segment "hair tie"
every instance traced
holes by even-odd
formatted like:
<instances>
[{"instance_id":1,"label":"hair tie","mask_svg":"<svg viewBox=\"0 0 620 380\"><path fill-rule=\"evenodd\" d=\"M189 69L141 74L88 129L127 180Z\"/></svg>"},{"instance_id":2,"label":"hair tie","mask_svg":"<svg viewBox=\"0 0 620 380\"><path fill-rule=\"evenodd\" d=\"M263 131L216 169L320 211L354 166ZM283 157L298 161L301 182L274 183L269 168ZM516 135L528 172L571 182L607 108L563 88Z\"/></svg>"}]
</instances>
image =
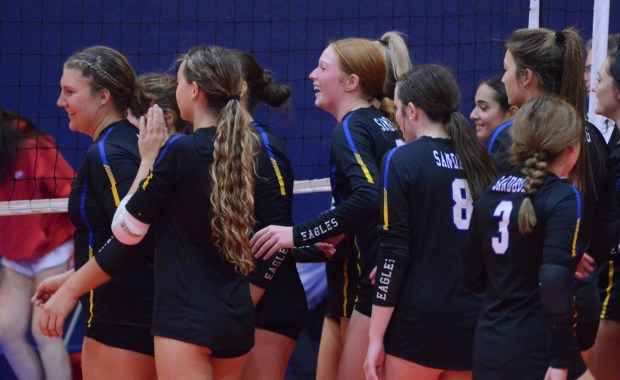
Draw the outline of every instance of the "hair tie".
<instances>
[{"instance_id":1,"label":"hair tie","mask_svg":"<svg viewBox=\"0 0 620 380\"><path fill-rule=\"evenodd\" d=\"M561 44L565 41L565 37L563 32L555 32L555 41L557 44Z\"/></svg>"},{"instance_id":2,"label":"hair tie","mask_svg":"<svg viewBox=\"0 0 620 380\"><path fill-rule=\"evenodd\" d=\"M456 112L458 112L458 108L456 107L451 107L453 108L449 108L448 111L448 112L450 115Z\"/></svg>"},{"instance_id":3,"label":"hair tie","mask_svg":"<svg viewBox=\"0 0 620 380\"><path fill-rule=\"evenodd\" d=\"M381 93L376 95L375 94L375 98L380 102L387 97L387 95L383 93Z\"/></svg>"},{"instance_id":4,"label":"hair tie","mask_svg":"<svg viewBox=\"0 0 620 380\"><path fill-rule=\"evenodd\" d=\"M240 96L236 94L233 94L228 96L227 101L235 100L239 101L240 100Z\"/></svg>"}]
</instances>

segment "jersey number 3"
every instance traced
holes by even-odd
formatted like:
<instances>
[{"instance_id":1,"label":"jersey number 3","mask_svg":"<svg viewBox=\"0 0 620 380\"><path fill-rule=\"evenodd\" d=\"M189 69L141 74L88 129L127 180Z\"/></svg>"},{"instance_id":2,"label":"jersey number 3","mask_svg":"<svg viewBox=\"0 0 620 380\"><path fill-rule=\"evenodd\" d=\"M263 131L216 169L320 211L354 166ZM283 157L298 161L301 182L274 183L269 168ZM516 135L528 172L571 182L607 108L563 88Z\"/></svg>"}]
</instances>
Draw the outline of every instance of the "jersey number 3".
<instances>
[{"instance_id":1,"label":"jersey number 3","mask_svg":"<svg viewBox=\"0 0 620 380\"><path fill-rule=\"evenodd\" d=\"M473 202L466 179L456 178L452 183L452 195L454 203L453 210L453 224L460 230L468 230L473 209Z\"/></svg>"},{"instance_id":2,"label":"jersey number 3","mask_svg":"<svg viewBox=\"0 0 620 380\"><path fill-rule=\"evenodd\" d=\"M498 236L494 236L492 239L492 247L496 255L501 255L505 254L508 248L509 244L509 234L508 227L510 220L510 215L513 208L513 203L510 201L501 201L496 208L493 215L499 218Z\"/></svg>"}]
</instances>

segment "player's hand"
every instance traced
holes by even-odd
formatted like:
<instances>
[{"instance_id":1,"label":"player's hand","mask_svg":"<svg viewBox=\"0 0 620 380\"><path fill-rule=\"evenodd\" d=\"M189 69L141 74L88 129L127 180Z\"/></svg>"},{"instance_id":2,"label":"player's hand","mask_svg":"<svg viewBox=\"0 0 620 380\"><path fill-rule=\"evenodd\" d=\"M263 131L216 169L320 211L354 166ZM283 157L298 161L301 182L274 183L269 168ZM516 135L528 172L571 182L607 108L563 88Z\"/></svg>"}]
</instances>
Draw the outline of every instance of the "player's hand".
<instances>
[{"instance_id":1,"label":"player's hand","mask_svg":"<svg viewBox=\"0 0 620 380\"><path fill-rule=\"evenodd\" d=\"M139 128L140 134L138 144L140 155L143 162L154 163L156 159L160 149L164 144L168 138L165 119L163 111L158 105L154 105L148 109L147 117L141 116L139 124Z\"/></svg>"},{"instance_id":2,"label":"player's hand","mask_svg":"<svg viewBox=\"0 0 620 380\"><path fill-rule=\"evenodd\" d=\"M49 277L42 281L37 287L35 293L31 299L31 303L35 306L42 307L59 288L66 282L70 275L74 273L74 270L70 270L64 273Z\"/></svg>"},{"instance_id":3,"label":"player's hand","mask_svg":"<svg viewBox=\"0 0 620 380\"><path fill-rule=\"evenodd\" d=\"M64 332L64 322L69 313L73 310L78 300L78 296L71 294L67 289L67 287L62 287L46 302L42 307L42 312L39 321L39 328L44 336L52 338L61 337Z\"/></svg>"},{"instance_id":4,"label":"player's hand","mask_svg":"<svg viewBox=\"0 0 620 380\"><path fill-rule=\"evenodd\" d=\"M345 237L344 233L342 233L332 237L325 240L323 241L329 243L335 246L339 244Z\"/></svg>"},{"instance_id":5,"label":"player's hand","mask_svg":"<svg viewBox=\"0 0 620 380\"><path fill-rule=\"evenodd\" d=\"M293 248L294 246L292 227L288 226L280 226L273 225L266 227L256 233L252 238L250 242L252 245L252 252L255 258L259 258L264 255L263 259L266 260L281 249Z\"/></svg>"},{"instance_id":6,"label":"player's hand","mask_svg":"<svg viewBox=\"0 0 620 380\"><path fill-rule=\"evenodd\" d=\"M544 379L545 380L565 380L567 379L568 369L564 368L565 369L561 369L549 367Z\"/></svg>"},{"instance_id":7,"label":"player's hand","mask_svg":"<svg viewBox=\"0 0 620 380\"><path fill-rule=\"evenodd\" d=\"M587 278L591 275L594 269L595 260L590 256L586 253L584 253L581 258L577 265L577 268L573 278L580 280Z\"/></svg>"},{"instance_id":8,"label":"player's hand","mask_svg":"<svg viewBox=\"0 0 620 380\"><path fill-rule=\"evenodd\" d=\"M369 273L369 278L371 282L372 285L375 285L376 274L377 270L377 266L375 266L372 270L370 274Z\"/></svg>"},{"instance_id":9,"label":"player's hand","mask_svg":"<svg viewBox=\"0 0 620 380\"><path fill-rule=\"evenodd\" d=\"M383 342L379 340L370 340L364 364L364 371L366 380L379 380L382 376L382 371L385 358L385 354Z\"/></svg>"},{"instance_id":10,"label":"player's hand","mask_svg":"<svg viewBox=\"0 0 620 380\"><path fill-rule=\"evenodd\" d=\"M319 242L314 244L314 246L324 254L327 259L330 259L336 252L336 246L331 243L325 241L323 242Z\"/></svg>"}]
</instances>

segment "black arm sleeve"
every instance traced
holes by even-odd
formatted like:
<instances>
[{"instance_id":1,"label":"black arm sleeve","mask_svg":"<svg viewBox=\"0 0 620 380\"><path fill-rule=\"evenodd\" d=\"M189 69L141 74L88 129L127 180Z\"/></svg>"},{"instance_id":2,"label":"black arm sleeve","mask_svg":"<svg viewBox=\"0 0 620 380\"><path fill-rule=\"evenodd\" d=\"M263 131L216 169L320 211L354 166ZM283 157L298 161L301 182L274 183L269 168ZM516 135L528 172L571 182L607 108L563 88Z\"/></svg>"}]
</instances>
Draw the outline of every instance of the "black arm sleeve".
<instances>
[{"instance_id":1,"label":"black arm sleeve","mask_svg":"<svg viewBox=\"0 0 620 380\"><path fill-rule=\"evenodd\" d=\"M391 307L396 305L406 278L408 266L411 258L410 245L409 207L407 193L400 183L401 179L398 172L398 165L393 165L394 161L389 159L393 151L388 154L387 161L384 165L384 173L382 177L386 179L384 184L384 206L382 212L382 233L377 264L375 287L374 305Z\"/></svg>"},{"instance_id":2,"label":"black arm sleeve","mask_svg":"<svg viewBox=\"0 0 620 380\"><path fill-rule=\"evenodd\" d=\"M317 217L302 224L294 226L293 233L295 246L307 246L353 229L370 221L378 215L381 198L379 186L379 169L373 155L372 148L372 141L363 125L352 124L347 128L336 128L332 140L336 163L346 175L353 194L343 202L333 209L323 213Z\"/></svg>"},{"instance_id":3,"label":"black arm sleeve","mask_svg":"<svg viewBox=\"0 0 620 380\"><path fill-rule=\"evenodd\" d=\"M319 262L323 262L328 261L324 253L314 246L307 246L305 247L297 247L292 249L291 253L296 262L305 263Z\"/></svg>"},{"instance_id":4,"label":"black arm sleeve","mask_svg":"<svg viewBox=\"0 0 620 380\"><path fill-rule=\"evenodd\" d=\"M171 138L160 151L153 169L140 184L136 192L129 201L126 206L126 210L134 217L143 223L151 225L155 221L161 205L165 203L176 184L183 176L186 171L186 167L193 157L187 153L189 148L181 145L188 139L177 139Z\"/></svg>"},{"instance_id":5,"label":"black arm sleeve","mask_svg":"<svg viewBox=\"0 0 620 380\"><path fill-rule=\"evenodd\" d=\"M550 365L555 368L569 368L574 362L579 360L579 350L573 324L574 302L573 275L575 267L573 258L577 250L575 246L579 228L580 208L578 191L568 188L566 196L560 198L558 202L552 207L545 225L545 229L542 264L539 270L539 285L541 306L546 325L548 342L551 359Z\"/></svg>"},{"instance_id":6,"label":"black arm sleeve","mask_svg":"<svg viewBox=\"0 0 620 380\"><path fill-rule=\"evenodd\" d=\"M486 289L486 269L483 256L482 245L477 222L476 207L474 203L474 208L468 232L468 248L466 249L463 261L463 282L466 288L473 292L480 293L484 292Z\"/></svg>"},{"instance_id":7,"label":"black arm sleeve","mask_svg":"<svg viewBox=\"0 0 620 380\"><path fill-rule=\"evenodd\" d=\"M292 225L292 197L294 177L291 163L283 143L265 127L255 123L254 125L261 141L261 149L258 154L254 196L256 225L253 230L257 231L269 225L281 225L288 226ZM259 259L254 261L256 266L255 270L248 276L249 281L253 284L262 288L268 288L286 260L292 260L289 249L282 249L268 260Z\"/></svg>"},{"instance_id":8,"label":"black arm sleeve","mask_svg":"<svg viewBox=\"0 0 620 380\"><path fill-rule=\"evenodd\" d=\"M129 268L133 266L139 257L138 251L131 246L126 245L120 242L112 235L100 249L94 257L97 263L108 276L114 277L123 273Z\"/></svg>"}]
</instances>

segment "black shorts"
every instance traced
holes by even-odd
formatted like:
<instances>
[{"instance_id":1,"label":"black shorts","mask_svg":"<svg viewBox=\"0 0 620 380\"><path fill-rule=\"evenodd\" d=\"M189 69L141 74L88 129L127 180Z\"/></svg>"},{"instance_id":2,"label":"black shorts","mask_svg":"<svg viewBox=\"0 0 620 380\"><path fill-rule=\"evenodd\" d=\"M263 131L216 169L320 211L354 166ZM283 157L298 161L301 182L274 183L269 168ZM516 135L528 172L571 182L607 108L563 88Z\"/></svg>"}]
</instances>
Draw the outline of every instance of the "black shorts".
<instances>
[{"instance_id":1,"label":"black shorts","mask_svg":"<svg viewBox=\"0 0 620 380\"><path fill-rule=\"evenodd\" d=\"M308 309L305 293L294 264L292 262L294 273L278 273L287 277L277 277L274 282L265 292L255 309L255 326L259 328L289 337L296 341L307 323Z\"/></svg>"},{"instance_id":2,"label":"black shorts","mask_svg":"<svg viewBox=\"0 0 620 380\"><path fill-rule=\"evenodd\" d=\"M118 325L111 325L99 323L100 324L91 324L91 327L86 327L85 336L97 341L108 346L119 348L151 356L154 356L154 350L153 337L149 327L122 326Z\"/></svg>"},{"instance_id":3,"label":"black shorts","mask_svg":"<svg viewBox=\"0 0 620 380\"><path fill-rule=\"evenodd\" d=\"M356 302L357 286L359 279L359 275L355 261L348 257L334 259L326 263L326 270L328 290L328 302L326 315L335 319L346 318L350 318Z\"/></svg>"},{"instance_id":4,"label":"black shorts","mask_svg":"<svg viewBox=\"0 0 620 380\"><path fill-rule=\"evenodd\" d=\"M602 319L620 322L620 258L602 264L597 266L597 270L599 285L599 293L602 305L600 317Z\"/></svg>"},{"instance_id":5,"label":"black shorts","mask_svg":"<svg viewBox=\"0 0 620 380\"><path fill-rule=\"evenodd\" d=\"M587 350L593 346L596 338L601 310L601 303L599 297L597 278L593 275L584 280L576 281L575 286L576 301L577 323L576 329L578 344L581 351Z\"/></svg>"},{"instance_id":6,"label":"black shorts","mask_svg":"<svg viewBox=\"0 0 620 380\"><path fill-rule=\"evenodd\" d=\"M366 316L370 318L371 317L373 297L374 297L374 287L368 278L362 278L359 283L356 297L355 310Z\"/></svg>"}]
</instances>

